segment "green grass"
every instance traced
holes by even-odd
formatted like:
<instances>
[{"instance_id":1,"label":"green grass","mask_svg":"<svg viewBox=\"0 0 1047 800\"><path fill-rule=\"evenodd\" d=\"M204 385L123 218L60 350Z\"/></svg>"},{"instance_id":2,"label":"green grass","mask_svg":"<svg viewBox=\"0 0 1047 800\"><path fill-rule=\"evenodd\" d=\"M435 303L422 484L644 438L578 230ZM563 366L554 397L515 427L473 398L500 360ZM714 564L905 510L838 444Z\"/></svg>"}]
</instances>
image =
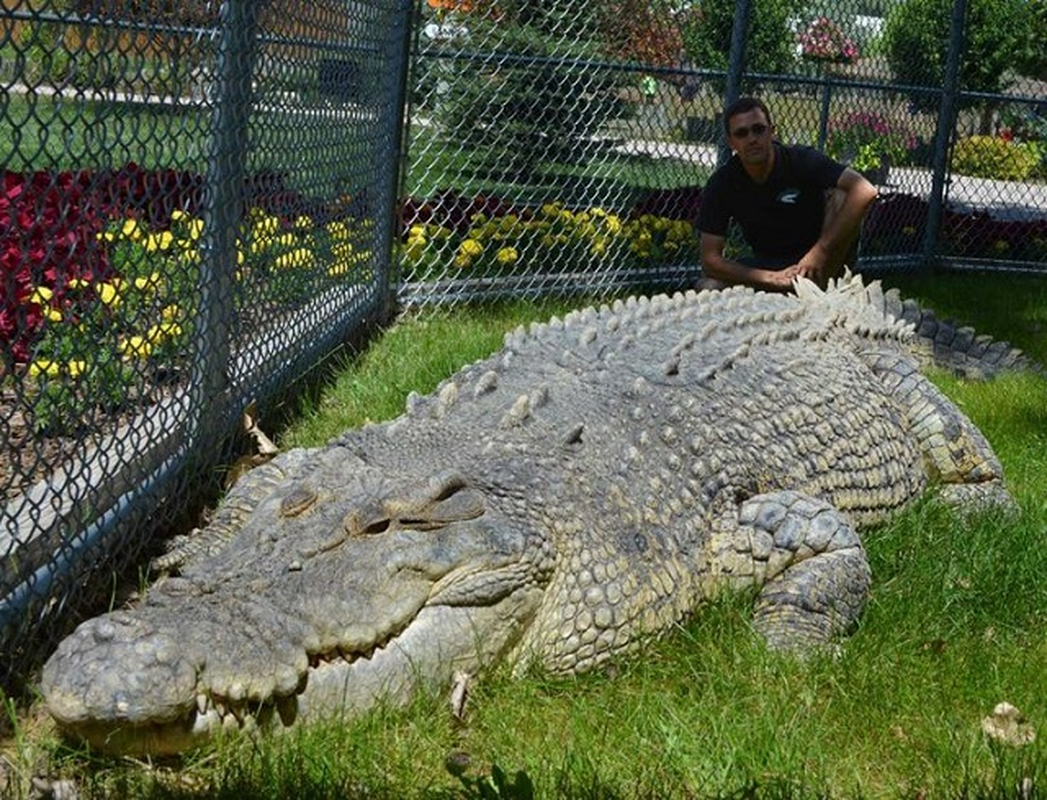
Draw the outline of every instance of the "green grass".
<instances>
[{"instance_id":1,"label":"green grass","mask_svg":"<svg viewBox=\"0 0 1047 800\"><path fill-rule=\"evenodd\" d=\"M453 187L455 192L467 196L479 194L526 203L548 202L554 199L579 208L599 203L609 203L626 207L644 190L703 185L713 170L684 160L617 153L609 151L601 153L590 152L588 162L581 166L545 164L527 181L497 172L498 154L464 150L454 143L435 138L431 129L421 129L412 132L411 155L405 178L405 194L419 198L432 197Z\"/></svg>"},{"instance_id":2,"label":"green grass","mask_svg":"<svg viewBox=\"0 0 1047 800\"><path fill-rule=\"evenodd\" d=\"M0 163L10 170L28 170L48 168L67 169L118 167L132 161L146 168L180 168L202 171L206 168L209 144L208 135L210 116L207 110L135 106L128 104L87 101L79 98L59 99L43 96L24 97L13 93L7 95L0 104L0 114L6 123L0 130Z\"/></svg>"},{"instance_id":3,"label":"green grass","mask_svg":"<svg viewBox=\"0 0 1047 800\"><path fill-rule=\"evenodd\" d=\"M1025 778L1041 793L1047 780L1047 636L1047 547L1047 507L1042 489L1047 479L1047 380L1015 375L982 385L936 375L936 380L976 421L996 447L1023 510L1016 519L990 515L961 519L934 502L921 502L865 538L875 582L860 628L836 653L801 661L767 651L749 627L749 598L736 596L713 603L673 635L606 669L574 678L510 677L501 669L483 677L471 693L467 724L454 723L441 696L421 696L406 710L383 709L343 725L321 725L264 740L230 739L177 765L144 765L101 759L55 745L45 730L32 736L20 763L47 763L51 776L73 776L85 797L523 798L529 782L541 798L848 797L1011 797ZM408 389L427 391L457 367L498 347L505 328L561 310L559 303L457 309L453 315L405 319L350 363L308 411L279 437L283 446L319 444L349 426L398 414ZM1037 352L1047 301L1047 279L940 277L906 283L912 294L941 303L942 312L966 319L984 318L983 330ZM1002 700L1019 707L1041 735L1024 749L991 743L981 732L980 721ZM465 783L446 768L447 759L466 765Z\"/></svg>"}]
</instances>

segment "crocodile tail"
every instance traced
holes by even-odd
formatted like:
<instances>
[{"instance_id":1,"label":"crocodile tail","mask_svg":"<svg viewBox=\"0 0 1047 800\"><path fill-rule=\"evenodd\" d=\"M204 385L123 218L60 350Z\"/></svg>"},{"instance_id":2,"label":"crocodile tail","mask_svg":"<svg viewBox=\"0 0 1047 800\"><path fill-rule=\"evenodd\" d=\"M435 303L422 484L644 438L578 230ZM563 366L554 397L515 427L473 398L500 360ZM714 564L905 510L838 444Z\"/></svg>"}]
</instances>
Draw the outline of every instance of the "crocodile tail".
<instances>
[{"instance_id":1,"label":"crocodile tail","mask_svg":"<svg viewBox=\"0 0 1047 800\"><path fill-rule=\"evenodd\" d=\"M1023 352L1006 341L996 340L950 319L940 320L934 312L910 298L902 298L897 289L891 289L884 293L884 309L886 314L911 324L915 332L916 355L922 363L933 365L969 379L986 380L1006 372L1029 371L1047 377L1047 371Z\"/></svg>"},{"instance_id":2,"label":"crocodile tail","mask_svg":"<svg viewBox=\"0 0 1047 800\"><path fill-rule=\"evenodd\" d=\"M897 289L883 290L879 280L864 284L860 276L845 270L841 277L831 280L824 291L807 279L799 278L794 285L799 298L811 307L823 309L837 325L844 319L849 327L860 326L862 330L888 331L901 341L922 366L936 366L965 378L982 380L989 379L1006 372L1029 371L1047 377L1047 370L1010 343L979 334L972 328L950 320L941 320L929 309L910 299L903 299Z\"/></svg>"}]
</instances>

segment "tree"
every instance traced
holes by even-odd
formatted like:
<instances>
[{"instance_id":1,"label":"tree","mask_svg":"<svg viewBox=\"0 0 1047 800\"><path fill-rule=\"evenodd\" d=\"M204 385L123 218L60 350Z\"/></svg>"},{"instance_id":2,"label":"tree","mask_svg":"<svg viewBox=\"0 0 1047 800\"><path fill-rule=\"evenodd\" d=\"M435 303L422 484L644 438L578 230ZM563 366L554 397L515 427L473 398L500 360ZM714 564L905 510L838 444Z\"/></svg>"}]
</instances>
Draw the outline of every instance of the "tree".
<instances>
[{"instance_id":1,"label":"tree","mask_svg":"<svg viewBox=\"0 0 1047 800\"><path fill-rule=\"evenodd\" d=\"M950 31L948 21L951 17L954 0L908 0L893 9L887 17L884 38L889 62L897 82L910 85L940 87L944 79L944 66L948 51ZM964 48L960 74L960 88L970 92L997 93L1003 90L1010 69L1015 66L1015 54L1021 48L1026 6L1026 0L968 0ZM931 95L914 94L911 100L918 105L937 105L937 99Z\"/></svg>"},{"instance_id":2,"label":"tree","mask_svg":"<svg viewBox=\"0 0 1047 800\"><path fill-rule=\"evenodd\" d=\"M746 39L746 68L749 72L772 73L787 73L791 71L795 58L796 37L790 24L799 17L805 5L805 0L752 0ZM735 0L702 0L694 5L682 31L685 49L689 58L694 65L701 68L723 70L727 69L736 5Z\"/></svg>"},{"instance_id":3,"label":"tree","mask_svg":"<svg viewBox=\"0 0 1047 800\"><path fill-rule=\"evenodd\" d=\"M610 56L652 66L671 67L679 65L684 48L678 17L666 2L658 0L616 0L599 4L601 37Z\"/></svg>"},{"instance_id":4,"label":"tree","mask_svg":"<svg viewBox=\"0 0 1047 800\"><path fill-rule=\"evenodd\" d=\"M1015 58L1015 68L1018 73L1026 77L1041 81L1047 81L1047 48L1044 43L1047 39L1047 0L1028 0L1026 9L1027 21L1021 47Z\"/></svg>"},{"instance_id":5,"label":"tree","mask_svg":"<svg viewBox=\"0 0 1047 800\"><path fill-rule=\"evenodd\" d=\"M480 67L445 76L446 87L434 113L449 138L511 180L532 183L552 164L575 166L584 161L591 150L591 139L601 125L616 114L619 106L610 75L587 64L601 55L597 35L598 27L593 4L579 1L550 3L539 0L515 0L497 5L497 15L466 14L461 20L470 41L496 53Z\"/></svg>"}]
</instances>

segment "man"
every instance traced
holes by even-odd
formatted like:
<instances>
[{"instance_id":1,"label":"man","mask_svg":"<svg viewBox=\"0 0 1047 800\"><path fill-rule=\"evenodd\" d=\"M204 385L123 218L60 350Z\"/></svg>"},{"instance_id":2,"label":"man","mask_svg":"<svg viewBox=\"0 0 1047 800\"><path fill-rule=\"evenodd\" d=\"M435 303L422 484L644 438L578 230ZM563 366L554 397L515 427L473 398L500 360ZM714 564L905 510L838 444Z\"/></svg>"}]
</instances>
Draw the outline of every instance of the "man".
<instances>
[{"instance_id":1,"label":"man","mask_svg":"<svg viewBox=\"0 0 1047 800\"><path fill-rule=\"evenodd\" d=\"M734 284L745 284L761 290L789 292L796 277L805 276L824 288L829 278L838 276L852 260L863 218L877 196L877 189L860 174L810 147L783 145L774 138L775 131L768 108L758 98L742 97L727 108L724 114L727 141L734 154L710 179L703 192L699 214L700 256L704 277L699 288L720 288ZM724 251L730 220L736 221L755 255L739 262L726 257Z\"/></svg>"}]
</instances>

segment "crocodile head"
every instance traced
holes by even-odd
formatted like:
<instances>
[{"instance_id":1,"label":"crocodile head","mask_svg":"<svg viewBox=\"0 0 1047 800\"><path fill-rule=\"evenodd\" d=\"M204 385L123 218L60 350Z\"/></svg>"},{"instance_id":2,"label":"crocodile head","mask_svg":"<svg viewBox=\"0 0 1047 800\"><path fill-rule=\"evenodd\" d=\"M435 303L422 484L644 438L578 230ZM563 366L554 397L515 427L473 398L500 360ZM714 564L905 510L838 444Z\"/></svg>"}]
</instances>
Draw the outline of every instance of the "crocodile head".
<instances>
[{"instance_id":1,"label":"crocodile head","mask_svg":"<svg viewBox=\"0 0 1047 800\"><path fill-rule=\"evenodd\" d=\"M361 712L381 698L406 699L419 683L446 684L454 670L478 668L514 645L536 610L551 569L550 544L506 509L521 505L477 486L456 472L440 472L423 479L406 480L366 467L342 476L336 486L330 472L315 482L292 481L279 486L249 512L230 541L214 553L190 560L180 574L152 585L140 605L86 621L62 643L43 669L42 688L48 709L64 731L110 753L176 753L207 740L218 728L280 727L323 714Z\"/></svg>"}]
</instances>

